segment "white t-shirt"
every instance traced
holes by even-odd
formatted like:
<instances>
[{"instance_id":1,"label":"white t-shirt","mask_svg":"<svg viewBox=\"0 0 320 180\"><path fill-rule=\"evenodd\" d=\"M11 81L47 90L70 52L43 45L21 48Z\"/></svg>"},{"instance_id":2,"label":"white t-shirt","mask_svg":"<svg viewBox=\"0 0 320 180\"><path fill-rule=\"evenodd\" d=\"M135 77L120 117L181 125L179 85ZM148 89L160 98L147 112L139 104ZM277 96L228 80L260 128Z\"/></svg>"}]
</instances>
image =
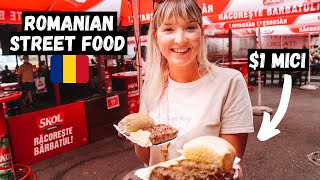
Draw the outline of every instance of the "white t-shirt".
<instances>
[{"instance_id":1,"label":"white t-shirt","mask_svg":"<svg viewBox=\"0 0 320 180\"><path fill-rule=\"evenodd\" d=\"M147 109L141 102L140 112L147 113L155 120L157 124L168 124L176 128L184 135L171 142L168 149L168 159L172 159L182 155L176 151L182 148L183 144L197 137L206 135L219 136L220 133L223 134L249 133L254 131L253 124L253 120L251 103L246 83L242 75L239 71L232 69L213 66L213 76L209 74L195 81L187 83L178 83L169 78L168 87L159 105L152 109ZM149 165L153 165L166 160L162 154L159 146L155 146L150 148L150 160Z\"/></svg>"}]
</instances>

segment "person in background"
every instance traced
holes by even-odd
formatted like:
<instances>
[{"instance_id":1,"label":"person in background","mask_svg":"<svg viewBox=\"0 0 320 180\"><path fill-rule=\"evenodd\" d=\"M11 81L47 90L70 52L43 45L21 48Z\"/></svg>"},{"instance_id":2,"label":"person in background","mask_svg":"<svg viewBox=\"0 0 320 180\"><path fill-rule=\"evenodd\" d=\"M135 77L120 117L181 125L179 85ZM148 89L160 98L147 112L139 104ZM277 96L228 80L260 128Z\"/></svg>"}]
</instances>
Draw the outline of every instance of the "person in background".
<instances>
[{"instance_id":1,"label":"person in background","mask_svg":"<svg viewBox=\"0 0 320 180\"><path fill-rule=\"evenodd\" d=\"M21 88L23 93L25 94L24 98L24 102L31 107L34 107L33 101L32 92L34 89L34 80L33 67L31 63L29 63L29 59L27 55L23 55L22 57L22 61L24 62L20 67L19 65L17 79L19 84Z\"/></svg>"},{"instance_id":2,"label":"person in background","mask_svg":"<svg viewBox=\"0 0 320 180\"><path fill-rule=\"evenodd\" d=\"M92 59L90 60L92 65L97 64L94 59Z\"/></svg>"},{"instance_id":3,"label":"person in background","mask_svg":"<svg viewBox=\"0 0 320 180\"><path fill-rule=\"evenodd\" d=\"M46 65L44 61L42 61L39 63L39 67L36 73L36 76L39 77L44 77L50 81L50 71L48 67Z\"/></svg>"},{"instance_id":4,"label":"person in background","mask_svg":"<svg viewBox=\"0 0 320 180\"><path fill-rule=\"evenodd\" d=\"M41 61L39 64L39 67L36 73L36 77L44 77L45 79L45 83L47 91L47 93L41 93L41 97L42 96L46 98L48 98L49 93L51 92L52 84L50 80L50 71L48 67L45 63L45 61Z\"/></svg>"},{"instance_id":5,"label":"person in background","mask_svg":"<svg viewBox=\"0 0 320 180\"><path fill-rule=\"evenodd\" d=\"M311 74L316 75L320 75L320 54L313 53L315 54L311 55L310 60L311 58L310 66L311 70Z\"/></svg>"},{"instance_id":6,"label":"person in background","mask_svg":"<svg viewBox=\"0 0 320 180\"><path fill-rule=\"evenodd\" d=\"M145 73L146 67L146 59L147 47L143 45L141 47L141 66L140 64L142 72L143 73ZM138 66L136 60L136 54L132 60L134 69L135 70L139 69L138 68Z\"/></svg>"},{"instance_id":7,"label":"person in background","mask_svg":"<svg viewBox=\"0 0 320 180\"><path fill-rule=\"evenodd\" d=\"M2 83L8 83L12 82L13 74L10 70L9 70L7 65L5 65L5 71L4 69L1 73L2 79Z\"/></svg>"},{"instance_id":8,"label":"person in background","mask_svg":"<svg viewBox=\"0 0 320 180\"><path fill-rule=\"evenodd\" d=\"M165 0L156 7L149 27L147 59L148 65L146 69L145 80L142 89L139 112L148 114L155 120L156 124L167 124L176 128L184 135L163 146L153 146L149 148L145 148L135 145L135 152L139 159L148 166L152 166L161 162L176 158L182 155L177 151L183 148L184 144L200 136L218 136L226 140L233 145L237 153L237 157L243 160L246 145L248 134L254 131L253 124L253 117L252 108L247 86L245 80L240 71L232 69L219 67L209 62L207 58L207 49L203 26L201 9L194 0ZM243 161L241 161L236 168L235 178L240 179L242 172L242 165Z\"/></svg>"}]
</instances>

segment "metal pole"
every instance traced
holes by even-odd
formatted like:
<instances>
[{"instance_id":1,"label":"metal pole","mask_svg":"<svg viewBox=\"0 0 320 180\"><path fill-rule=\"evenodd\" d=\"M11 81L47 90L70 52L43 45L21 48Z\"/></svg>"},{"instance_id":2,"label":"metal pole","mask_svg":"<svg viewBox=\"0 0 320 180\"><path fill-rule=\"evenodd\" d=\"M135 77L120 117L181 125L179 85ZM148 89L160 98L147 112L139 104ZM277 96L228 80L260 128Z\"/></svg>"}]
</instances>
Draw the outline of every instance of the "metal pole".
<instances>
[{"instance_id":1,"label":"metal pole","mask_svg":"<svg viewBox=\"0 0 320 180\"><path fill-rule=\"evenodd\" d=\"M138 8L139 4L138 5L138 0L132 0L133 17L134 29L134 33L136 44L136 62L138 67L137 70L138 89L139 95L141 94L142 79L141 68L141 50L140 33L140 26L139 28L140 21L138 16L139 12Z\"/></svg>"},{"instance_id":2,"label":"metal pole","mask_svg":"<svg viewBox=\"0 0 320 180\"><path fill-rule=\"evenodd\" d=\"M310 84L311 78L311 72L310 74L311 69L310 71L311 65L310 58L313 58L311 57L310 56L310 51L308 55L309 56L308 61L309 59L309 63L308 78L308 86ZM308 49L312 48L311 47L310 42L311 36L309 32L308 37Z\"/></svg>"},{"instance_id":3,"label":"metal pole","mask_svg":"<svg viewBox=\"0 0 320 180\"><path fill-rule=\"evenodd\" d=\"M262 92L261 87L261 71L258 71L258 106L254 106L252 107L253 113L253 115L261 116L265 113L263 112L268 112L269 114L273 114L273 109L272 109L269 107L265 106L261 106L261 96ZM260 29L261 23L260 25L260 20L259 18L258 25L258 34L257 41L258 41L257 45L257 49L261 49L261 33Z\"/></svg>"},{"instance_id":4,"label":"metal pole","mask_svg":"<svg viewBox=\"0 0 320 180\"><path fill-rule=\"evenodd\" d=\"M261 71L258 71L258 106L261 106ZM258 27L258 41L257 48L260 49L261 49L261 40L260 25L260 20L259 18Z\"/></svg>"}]
</instances>

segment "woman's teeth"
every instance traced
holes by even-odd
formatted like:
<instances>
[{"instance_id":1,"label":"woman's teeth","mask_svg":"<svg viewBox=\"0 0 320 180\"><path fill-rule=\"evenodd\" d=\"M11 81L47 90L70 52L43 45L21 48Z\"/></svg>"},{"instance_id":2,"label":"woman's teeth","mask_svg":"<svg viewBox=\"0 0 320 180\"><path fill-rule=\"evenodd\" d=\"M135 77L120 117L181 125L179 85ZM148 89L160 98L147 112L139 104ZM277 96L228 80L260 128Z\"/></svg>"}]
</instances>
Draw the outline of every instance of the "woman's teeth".
<instances>
[{"instance_id":1,"label":"woman's teeth","mask_svg":"<svg viewBox=\"0 0 320 180\"><path fill-rule=\"evenodd\" d=\"M174 52L179 53L184 53L188 51L188 49L172 49Z\"/></svg>"}]
</instances>

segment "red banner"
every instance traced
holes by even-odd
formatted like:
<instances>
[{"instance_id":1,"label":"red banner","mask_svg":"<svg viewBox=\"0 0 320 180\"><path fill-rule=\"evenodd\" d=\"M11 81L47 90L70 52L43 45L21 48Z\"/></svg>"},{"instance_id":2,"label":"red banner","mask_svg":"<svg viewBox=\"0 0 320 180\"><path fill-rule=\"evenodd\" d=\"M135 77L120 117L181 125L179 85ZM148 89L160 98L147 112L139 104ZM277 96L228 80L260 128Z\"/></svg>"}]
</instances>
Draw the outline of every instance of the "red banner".
<instances>
[{"instance_id":1,"label":"red banner","mask_svg":"<svg viewBox=\"0 0 320 180\"><path fill-rule=\"evenodd\" d=\"M4 10L0 9L0 21L1 23L12 24L20 24L22 20L21 17L22 19L22 12L20 11L8 10Z\"/></svg>"},{"instance_id":2,"label":"red banner","mask_svg":"<svg viewBox=\"0 0 320 180\"><path fill-rule=\"evenodd\" d=\"M138 11L139 13L139 24L145 24L150 23L153 13L153 1L150 0L146 1L142 1L140 0L138 1L139 5ZM121 13L121 22L123 26L129 26L133 25L133 12L132 5L131 1L127 0L122 0Z\"/></svg>"},{"instance_id":3,"label":"red banner","mask_svg":"<svg viewBox=\"0 0 320 180\"><path fill-rule=\"evenodd\" d=\"M314 24L312 25L308 25L300 27L296 27L290 28L292 32L299 33L303 33L316 32L320 32L320 24Z\"/></svg>"},{"instance_id":4,"label":"red banner","mask_svg":"<svg viewBox=\"0 0 320 180\"><path fill-rule=\"evenodd\" d=\"M12 149L14 157L16 163L28 164L29 165L43 160L70 150L88 143L88 137L85 112L84 107L84 102L77 102L70 104L56 107L12 117L8 118L9 129L9 133L11 137Z\"/></svg>"},{"instance_id":5,"label":"red banner","mask_svg":"<svg viewBox=\"0 0 320 180\"><path fill-rule=\"evenodd\" d=\"M224 12L217 14L209 16L208 17L213 23L222 22L237 21L242 20L246 20L261 19L275 17L281 17L291 15L297 15L313 13L318 13L320 10L320 2L316 2L314 3L305 3L297 5L293 5L274 7L265 8L257 7L257 8L253 10L249 10L230 12Z\"/></svg>"},{"instance_id":6,"label":"red banner","mask_svg":"<svg viewBox=\"0 0 320 180\"><path fill-rule=\"evenodd\" d=\"M231 1L229 0L221 0L217 1L207 0L199 0L197 1L199 6L202 10L202 12L203 16L214 15L214 14L218 14L222 13L225 9L227 9L230 4Z\"/></svg>"},{"instance_id":7,"label":"red banner","mask_svg":"<svg viewBox=\"0 0 320 180\"><path fill-rule=\"evenodd\" d=\"M284 25L289 25L294 23L295 21L299 16L300 15L295 15L291 16L288 16L272 18L261 19L257 19L245 21L236 21L228 22L224 24L224 28L228 30L246 28L252 28L269 26Z\"/></svg>"}]
</instances>

